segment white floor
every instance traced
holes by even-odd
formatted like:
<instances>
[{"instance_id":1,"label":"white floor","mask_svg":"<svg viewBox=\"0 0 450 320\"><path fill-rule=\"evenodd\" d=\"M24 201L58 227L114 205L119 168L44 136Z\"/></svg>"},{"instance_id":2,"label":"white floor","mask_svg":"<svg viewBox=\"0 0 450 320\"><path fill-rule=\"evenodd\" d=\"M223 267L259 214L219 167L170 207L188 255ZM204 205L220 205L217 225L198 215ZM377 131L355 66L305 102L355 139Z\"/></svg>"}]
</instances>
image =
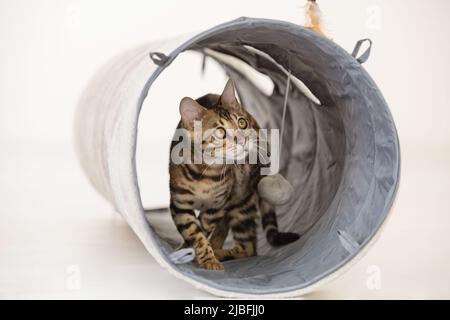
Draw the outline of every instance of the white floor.
<instances>
[{"instance_id":1,"label":"white floor","mask_svg":"<svg viewBox=\"0 0 450 320\"><path fill-rule=\"evenodd\" d=\"M64 299L79 298L193 299L214 297L176 279L160 267L146 251L132 231L93 190L81 173L70 146L2 143L1 147L0 170L0 298L60 298ZM390 298L450 298L450 197L450 151L448 147L402 146L402 181L397 200L389 221L380 239L367 255L342 277L304 298L321 299Z\"/></svg>"},{"instance_id":2,"label":"white floor","mask_svg":"<svg viewBox=\"0 0 450 320\"><path fill-rule=\"evenodd\" d=\"M302 24L304 0L275 1L271 0L227 0L226 5L206 0L191 1L167 0L159 5L147 0L129 2L124 0L46 0L32 1L0 0L0 298L215 298L176 279L163 270L147 252L130 229L95 192L81 173L69 142L62 144L27 143L18 141L71 141L74 109L82 91L91 75L110 58L137 45L158 39L171 38L187 32L198 32L241 16L279 19ZM315 298L450 298L450 92L449 88L450 44L448 39L450 2L446 0L349 0L345 1L319 0L329 33L335 42L351 53L357 39L371 38L374 44L371 56L365 67L379 86L391 109L402 142L402 184L389 221L380 239L367 255L342 277L306 297ZM159 77L150 94L152 108L144 108L141 117L141 139L169 139L178 119L177 106L181 97L188 95L195 97L222 89L225 80L220 70L209 67L210 77L202 76L199 71L200 61L178 59ZM156 175L159 181L167 181L166 160L161 156L152 170L145 168L141 185L148 198L165 202L165 192L150 179ZM144 154L141 163L148 164Z\"/></svg>"}]
</instances>

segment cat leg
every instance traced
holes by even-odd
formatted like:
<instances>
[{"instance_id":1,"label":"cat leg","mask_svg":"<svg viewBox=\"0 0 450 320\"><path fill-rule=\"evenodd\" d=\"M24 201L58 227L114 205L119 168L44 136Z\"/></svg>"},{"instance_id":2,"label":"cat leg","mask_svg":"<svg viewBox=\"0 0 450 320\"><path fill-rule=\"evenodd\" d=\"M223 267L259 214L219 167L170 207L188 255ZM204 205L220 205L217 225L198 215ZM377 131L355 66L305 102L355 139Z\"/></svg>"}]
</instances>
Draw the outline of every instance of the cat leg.
<instances>
[{"instance_id":1,"label":"cat leg","mask_svg":"<svg viewBox=\"0 0 450 320\"><path fill-rule=\"evenodd\" d=\"M218 222L215 226L210 238L211 248L212 246L213 250L220 249L222 248L225 241L228 235L229 229L229 227L225 219L222 219L222 221Z\"/></svg>"},{"instance_id":2,"label":"cat leg","mask_svg":"<svg viewBox=\"0 0 450 320\"><path fill-rule=\"evenodd\" d=\"M216 210L213 209L202 212L199 216L202 228L207 233L212 249L220 249L225 241L228 234L229 230L228 224L225 217L225 211L221 210Z\"/></svg>"},{"instance_id":3,"label":"cat leg","mask_svg":"<svg viewBox=\"0 0 450 320\"><path fill-rule=\"evenodd\" d=\"M173 220L178 230L187 244L193 247L196 255L196 259L200 267L209 270L224 270L223 266L216 257L212 248L207 238L201 228L199 220L197 218L193 209L182 205L182 203L175 203L172 199L170 207Z\"/></svg>"},{"instance_id":4,"label":"cat leg","mask_svg":"<svg viewBox=\"0 0 450 320\"><path fill-rule=\"evenodd\" d=\"M239 258L251 257L256 255L256 230L257 232L256 222L257 214L256 195L254 195L249 198L245 199L240 203L232 206L228 208L227 216L229 220L229 228L231 229L235 243L235 247L228 249L214 249L215 255L220 261L224 261Z\"/></svg>"}]
</instances>

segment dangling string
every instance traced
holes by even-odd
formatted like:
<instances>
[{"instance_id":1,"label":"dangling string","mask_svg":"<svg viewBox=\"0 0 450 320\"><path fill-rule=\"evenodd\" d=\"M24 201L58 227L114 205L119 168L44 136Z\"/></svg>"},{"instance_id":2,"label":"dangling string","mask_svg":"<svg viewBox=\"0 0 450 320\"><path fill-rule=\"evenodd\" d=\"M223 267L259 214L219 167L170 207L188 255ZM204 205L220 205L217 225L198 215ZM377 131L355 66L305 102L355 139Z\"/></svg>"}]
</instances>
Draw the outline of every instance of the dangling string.
<instances>
[{"instance_id":1,"label":"dangling string","mask_svg":"<svg viewBox=\"0 0 450 320\"><path fill-rule=\"evenodd\" d=\"M279 156L281 157L282 148L283 142L286 115L287 111L288 100L290 88L291 76L291 72L290 69L287 78L285 94L284 98L283 111L281 125L280 139L279 146L280 146L279 151Z\"/></svg>"},{"instance_id":2,"label":"dangling string","mask_svg":"<svg viewBox=\"0 0 450 320\"><path fill-rule=\"evenodd\" d=\"M201 75L204 76L205 76L206 66L207 55L203 53L202 59L201 70Z\"/></svg>"}]
</instances>

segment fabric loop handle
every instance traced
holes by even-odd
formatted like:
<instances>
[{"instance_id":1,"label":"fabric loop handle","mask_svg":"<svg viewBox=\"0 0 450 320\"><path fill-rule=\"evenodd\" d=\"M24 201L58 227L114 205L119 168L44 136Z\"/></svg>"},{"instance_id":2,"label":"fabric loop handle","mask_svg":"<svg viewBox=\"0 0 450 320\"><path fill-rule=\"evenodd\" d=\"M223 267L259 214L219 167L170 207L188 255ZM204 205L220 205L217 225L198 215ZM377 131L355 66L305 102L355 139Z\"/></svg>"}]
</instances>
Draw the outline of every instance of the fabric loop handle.
<instances>
[{"instance_id":1,"label":"fabric loop handle","mask_svg":"<svg viewBox=\"0 0 450 320\"><path fill-rule=\"evenodd\" d=\"M184 248L174 252L169 255L169 259L172 263L177 264L183 264L191 262L195 259L195 253L194 249L190 248Z\"/></svg>"},{"instance_id":2,"label":"fabric loop handle","mask_svg":"<svg viewBox=\"0 0 450 320\"><path fill-rule=\"evenodd\" d=\"M151 52L149 55L151 59L155 64L159 66L163 66L168 62L169 58L164 54L160 52Z\"/></svg>"},{"instance_id":3,"label":"fabric loop handle","mask_svg":"<svg viewBox=\"0 0 450 320\"><path fill-rule=\"evenodd\" d=\"M352 56L361 64L365 63L369 58L370 56L372 46L372 42L371 39L362 39L357 42L354 49L352 53ZM368 42L369 46L362 54L358 57L359 52L362 46L365 42Z\"/></svg>"}]
</instances>

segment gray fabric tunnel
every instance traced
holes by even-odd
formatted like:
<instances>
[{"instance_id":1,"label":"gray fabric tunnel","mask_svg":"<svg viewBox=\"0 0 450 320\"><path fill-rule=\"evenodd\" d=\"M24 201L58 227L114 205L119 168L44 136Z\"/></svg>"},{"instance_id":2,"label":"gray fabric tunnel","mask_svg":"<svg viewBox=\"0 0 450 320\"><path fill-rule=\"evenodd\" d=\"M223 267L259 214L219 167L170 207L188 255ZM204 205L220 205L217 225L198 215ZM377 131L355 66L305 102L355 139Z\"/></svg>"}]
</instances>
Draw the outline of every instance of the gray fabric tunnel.
<instances>
[{"instance_id":1,"label":"gray fabric tunnel","mask_svg":"<svg viewBox=\"0 0 450 320\"><path fill-rule=\"evenodd\" d=\"M121 214L158 262L176 276L214 294L229 297L250 297L257 296L286 297L304 294L340 274L373 244L388 214L394 199L399 179L400 159L399 144L394 123L384 98L360 62L368 57L364 54L359 61L333 42L297 25L286 22L262 19L241 18L218 26L196 35L148 44L129 51L113 59L95 75L82 96L76 117L76 133L78 154L83 168L95 187ZM187 50L194 50L219 63L234 81L242 104L264 128L280 128L288 74L291 74L281 161L281 172L294 186L295 194L289 203L277 208L280 230L301 233L300 240L281 248L270 248L260 230L257 257L225 262L225 272L205 271L194 263L176 264L169 258L179 245L179 237L167 212L145 214L140 195L135 161L137 130L140 110L152 85L177 56ZM260 90L243 66L250 67L269 77L275 86L270 96Z\"/></svg>"}]
</instances>

